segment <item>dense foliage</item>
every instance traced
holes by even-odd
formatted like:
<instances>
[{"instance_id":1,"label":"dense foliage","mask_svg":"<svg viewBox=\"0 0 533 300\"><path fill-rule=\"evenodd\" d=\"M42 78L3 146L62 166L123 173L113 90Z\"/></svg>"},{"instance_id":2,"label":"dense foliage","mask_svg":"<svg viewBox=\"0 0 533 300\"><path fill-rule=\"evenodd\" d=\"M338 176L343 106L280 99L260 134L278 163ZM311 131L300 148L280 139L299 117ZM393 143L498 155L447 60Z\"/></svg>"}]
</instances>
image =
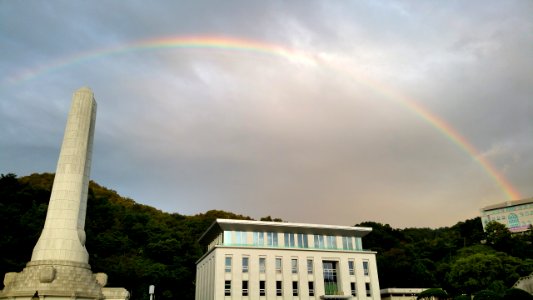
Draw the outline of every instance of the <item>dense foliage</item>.
<instances>
[{"instance_id":1,"label":"dense foliage","mask_svg":"<svg viewBox=\"0 0 533 300\"><path fill-rule=\"evenodd\" d=\"M89 189L86 227L87 239L86 243L90 256L90 263L94 272L106 272L109 277L108 286L125 287L132 293L132 299L148 299L147 291L150 284L156 285L156 299L194 299L195 264L203 251L196 242L199 237L216 218L251 219L245 216L215 210L192 216L167 213L120 196L114 191L91 182ZM362 240L365 248L377 251L379 274L381 288L392 287L441 287L451 295L472 294L484 290L489 290L499 295L510 293L507 289L521 276L527 275L533 271L532 235L511 236L505 228L492 224L487 235L483 233L480 221L477 217L450 227L436 229L420 228L394 229L388 225L372 222L365 222L357 225L373 227L373 231ZM9 174L0 176L0 231L2 235L0 242L0 274L22 270L31 257L31 252L43 227L54 174L35 174L20 178ZM276 221L282 220L268 216L261 220ZM481 245L481 240L486 240L485 245Z\"/></svg>"}]
</instances>

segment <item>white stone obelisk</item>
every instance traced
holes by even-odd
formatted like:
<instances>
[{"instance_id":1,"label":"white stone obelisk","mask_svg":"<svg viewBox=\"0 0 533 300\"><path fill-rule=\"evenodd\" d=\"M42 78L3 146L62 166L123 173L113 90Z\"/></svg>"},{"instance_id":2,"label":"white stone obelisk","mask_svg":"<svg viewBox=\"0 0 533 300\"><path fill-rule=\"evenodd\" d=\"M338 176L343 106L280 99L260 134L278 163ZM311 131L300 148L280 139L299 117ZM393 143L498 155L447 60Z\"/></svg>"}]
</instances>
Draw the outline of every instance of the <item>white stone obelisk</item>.
<instances>
[{"instance_id":1,"label":"white stone obelisk","mask_svg":"<svg viewBox=\"0 0 533 300\"><path fill-rule=\"evenodd\" d=\"M87 203L87 197L91 163L93 140L97 105L92 92L89 88L84 87L75 92L68 117L62 145L56 171L44 228L38 241L33 251L31 261L52 260L62 260L83 263L88 263L88 253L85 247L85 233L84 229Z\"/></svg>"},{"instance_id":2,"label":"white stone obelisk","mask_svg":"<svg viewBox=\"0 0 533 300\"><path fill-rule=\"evenodd\" d=\"M33 250L31 260L21 272L8 272L4 278L4 289L0 291L0 299L19 300L28 300L36 298L55 300L61 299L78 300L125 300L129 299L129 292L122 288L106 288L107 275L103 273L93 274L88 262L89 258L85 245L85 222L88 190L96 112L96 103L92 91L85 87L77 90L74 94L68 118L53 185L44 227L39 239Z\"/></svg>"}]
</instances>

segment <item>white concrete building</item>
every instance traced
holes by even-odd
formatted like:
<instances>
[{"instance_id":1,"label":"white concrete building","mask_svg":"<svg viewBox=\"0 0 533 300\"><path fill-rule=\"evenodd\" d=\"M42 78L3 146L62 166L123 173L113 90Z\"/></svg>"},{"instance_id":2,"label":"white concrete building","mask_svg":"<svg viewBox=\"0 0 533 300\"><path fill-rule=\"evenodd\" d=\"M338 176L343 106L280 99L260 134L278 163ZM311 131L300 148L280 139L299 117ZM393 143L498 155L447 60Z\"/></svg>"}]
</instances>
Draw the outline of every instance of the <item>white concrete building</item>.
<instances>
[{"instance_id":1,"label":"white concrete building","mask_svg":"<svg viewBox=\"0 0 533 300\"><path fill-rule=\"evenodd\" d=\"M481 217L484 230L487 223L494 221L504 224L511 232L521 232L529 230L533 224L533 198L505 202L485 207L481 209Z\"/></svg>"},{"instance_id":2,"label":"white concrete building","mask_svg":"<svg viewBox=\"0 0 533 300\"><path fill-rule=\"evenodd\" d=\"M197 262L196 285L196 300L265 299L380 299L380 292L376 262L376 253L363 249L361 238L370 232L372 228L277 222L217 219L200 238L200 244L208 250Z\"/></svg>"}]
</instances>

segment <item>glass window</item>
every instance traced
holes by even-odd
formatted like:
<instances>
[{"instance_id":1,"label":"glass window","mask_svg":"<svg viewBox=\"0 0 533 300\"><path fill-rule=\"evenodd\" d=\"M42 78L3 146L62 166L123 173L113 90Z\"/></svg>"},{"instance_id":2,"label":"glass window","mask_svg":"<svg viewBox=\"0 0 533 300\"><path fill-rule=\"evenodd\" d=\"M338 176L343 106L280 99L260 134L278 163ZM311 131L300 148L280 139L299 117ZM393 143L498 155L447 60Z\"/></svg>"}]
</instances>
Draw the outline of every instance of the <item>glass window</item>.
<instances>
[{"instance_id":1,"label":"glass window","mask_svg":"<svg viewBox=\"0 0 533 300\"><path fill-rule=\"evenodd\" d=\"M247 273L249 269L249 257L243 257L242 260L242 271L243 273Z\"/></svg>"},{"instance_id":2,"label":"glass window","mask_svg":"<svg viewBox=\"0 0 533 300\"><path fill-rule=\"evenodd\" d=\"M282 258L278 257L275 259L275 263L276 271L277 273L281 273L282 271Z\"/></svg>"},{"instance_id":3,"label":"glass window","mask_svg":"<svg viewBox=\"0 0 533 300\"><path fill-rule=\"evenodd\" d=\"M265 273L266 267L266 258L264 257L260 257L259 260L259 267L260 273Z\"/></svg>"},{"instance_id":4,"label":"glass window","mask_svg":"<svg viewBox=\"0 0 533 300\"><path fill-rule=\"evenodd\" d=\"M293 296L298 296L298 281L294 281L292 282Z\"/></svg>"},{"instance_id":5,"label":"glass window","mask_svg":"<svg viewBox=\"0 0 533 300\"><path fill-rule=\"evenodd\" d=\"M342 237L343 245L343 249L346 250L352 250L354 249L353 244L353 238L351 237Z\"/></svg>"},{"instance_id":6,"label":"glass window","mask_svg":"<svg viewBox=\"0 0 533 300\"><path fill-rule=\"evenodd\" d=\"M367 276L369 275L369 265L368 261L363 261L363 265L364 275Z\"/></svg>"},{"instance_id":7,"label":"glass window","mask_svg":"<svg viewBox=\"0 0 533 300\"><path fill-rule=\"evenodd\" d=\"M338 291L339 291L338 286L338 279L337 275L338 263L337 261L323 261L322 264L323 264L324 286L325 294L328 295L337 295Z\"/></svg>"},{"instance_id":8,"label":"glass window","mask_svg":"<svg viewBox=\"0 0 533 300\"><path fill-rule=\"evenodd\" d=\"M307 270L308 274L313 274L313 260L311 259L307 259Z\"/></svg>"},{"instance_id":9,"label":"glass window","mask_svg":"<svg viewBox=\"0 0 533 300\"><path fill-rule=\"evenodd\" d=\"M292 274L297 274L298 272L298 260L293 258L292 260L291 258L291 266Z\"/></svg>"},{"instance_id":10,"label":"glass window","mask_svg":"<svg viewBox=\"0 0 533 300\"><path fill-rule=\"evenodd\" d=\"M351 295L355 297L357 296L356 288L356 284L355 282L351 282L350 284L351 288Z\"/></svg>"},{"instance_id":11,"label":"glass window","mask_svg":"<svg viewBox=\"0 0 533 300\"><path fill-rule=\"evenodd\" d=\"M232 243L232 232L230 231L224 231L224 245L231 245Z\"/></svg>"},{"instance_id":12,"label":"glass window","mask_svg":"<svg viewBox=\"0 0 533 300\"><path fill-rule=\"evenodd\" d=\"M242 283L242 295L244 296L248 296L248 282L247 280L243 280Z\"/></svg>"},{"instance_id":13,"label":"glass window","mask_svg":"<svg viewBox=\"0 0 533 300\"><path fill-rule=\"evenodd\" d=\"M310 281L308 282L309 296L314 296L314 282Z\"/></svg>"},{"instance_id":14,"label":"glass window","mask_svg":"<svg viewBox=\"0 0 533 300\"><path fill-rule=\"evenodd\" d=\"M353 260L349 260L348 263L349 271L349 275L355 275L355 265Z\"/></svg>"},{"instance_id":15,"label":"glass window","mask_svg":"<svg viewBox=\"0 0 533 300\"><path fill-rule=\"evenodd\" d=\"M282 296L282 282L280 281L276 281L276 295L278 296Z\"/></svg>"},{"instance_id":16,"label":"glass window","mask_svg":"<svg viewBox=\"0 0 533 300\"><path fill-rule=\"evenodd\" d=\"M370 283L366 282L368 283L365 283L366 293L367 297L371 297L371 288Z\"/></svg>"},{"instance_id":17,"label":"glass window","mask_svg":"<svg viewBox=\"0 0 533 300\"><path fill-rule=\"evenodd\" d=\"M226 280L225 283L224 288L224 292L225 296L231 296L231 280Z\"/></svg>"},{"instance_id":18,"label":"glass window","mask_svg":"<svg viewBox=\"0 0 533 300\"><path fill-rule=\"evenodd\" d=\"M225 259L225 272L231 272L232 264L232 257L230 256L226 256Z\"/></svg>"},{"instance_id":19,"label":"glass window","mask_svg":"<svg viewBox=\"0 0 533 300\"><path fill-rule=\"evenodd\" d=\"M324 240L324 236L320 235L314 235L314 243L315 248L325 248Z\"/></svg>"},{"instance_id":20,"label":"glass window","mask_svg":"<svg viewBox=\"0 0 533 300\"><path fill-rule=\"evenodd\" d=\"M362 250L362 242L360 237L357 237L355 238L356 248L354 249L358 250Z\"/></svg>"},{"instance_id":21,"label":"glass window","mask_svg":"<svg viewBox=\"0 0 533 300\"><path fill-rule=\"evenodd\" d=\"M337 248L336 241L336 237L334 236L327 236L327 248L331 249L335 249Z\"/></svg>"},{"instance_id":22,"label":"glass window","mask_svg":"<svg viewBox=\"0 0 533 300\"><path fill-rule=\"evenodd\" d=\"M236 234L236 244L239 245L246 245L247 243L247 232L237 231Z\"/></svg>"},{"instance_id":23,"label":"glass window","mask_svg":"<svg viewBox=\"0 0 533 300\"><path fill-rule=\"evenodd\" d=\"M253 240L254 245L259 246L263 246L264 244L264 233L262 232L254 232L253 235L254 242Z\"/></svg>"},{"instance_id":24,"label":"glass window","mask_svg":"<svg viewBox=\"0 0 533 300\"><path fill-rule=\"evenodd\" d=\"M265 286L265 281L263 280L262 279L259 283L259 294L260 296L264 296L266 295Z\"/></svg>"},{"instance_id":25,"label":"glass window","mask_svg":"<svg viewBox=\"0 0 533 300\"><path fill-rule=\"evenodd\" d=\"M273 232L267 232L267 246L278 246L278 234Z\"/></svg>"},{"instance_id":26,"label":"glass window","mask_svg":"<svg viewBox=\"0 0 533 300\"><path fill-rule=\"evenodd\" d=\"M284 235L284 239L285 247L295 247L295 243L294 234L292 233L285 233Z\"/></svg>"},{"instance_id":27,"label":"glass window","mask_svg":"<svg viewBox=\"0 0 533 300\"><path fill-rule=\"evenodd\" d=\"M306 234L298 234L297 236L298 242L298 246L301 248L308 248L308 235Z\"/></svg>"}]
</instances>

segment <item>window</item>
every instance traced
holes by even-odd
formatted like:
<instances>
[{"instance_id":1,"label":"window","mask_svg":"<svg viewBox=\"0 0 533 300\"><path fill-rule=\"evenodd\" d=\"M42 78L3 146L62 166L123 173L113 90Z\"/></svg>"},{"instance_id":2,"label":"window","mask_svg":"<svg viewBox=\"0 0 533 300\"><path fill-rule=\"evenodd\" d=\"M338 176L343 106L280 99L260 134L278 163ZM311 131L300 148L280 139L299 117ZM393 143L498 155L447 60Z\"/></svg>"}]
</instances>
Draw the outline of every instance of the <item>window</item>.
<instances>
[{"instance_id":1,"label":"window","mask_svg":"<svg viewBox=\"0 0 533 300\"><path fill-rule=\"evenodd\" d=\"M307 270L308 274L313 274L313 260L311 259L307 259Z\"/></svg>"},{"instance_id":2,"label":"window","mask_svg":"<svg viewBox=\"0 0 533 300\"><path fill-rule=\"evenodd\" d=\"M225 283L224 288L224 292L225 296L231 296L231 282L230 280L226 280Z\"/></svg>"},{"instance_id":3,"label":"window","mask_svg":"<svg viewBox=\"0 0 533 300\"><path fill-rule=\"evenodd\" d=\"M360 237L356 237L355 240L356 248L354 249L358 250L362 250L362 242Z\"/></svg>"},{"instance_id":4,"label":"window","mask_svg":"<svg viewBox=\"0 0 533 300\"><path fill-rule=\"evenodd\" d=\"M355 297L357 296L356 288L356 284L355 282L351 282L350 284L351 290L351 295Z\"/></svg>"},{"instance_id":5,"label":"window","mask_svg":"<svg viewBox=\"0 0 533 300\"><path fill-rule=\"evenodd\" d=\"M267 232L267 246L274 246L272 247L278 246L278 237L277 233L271 232Z\"/></svg>"},{"instance_id":6,"label":"window","mask_svg":"<svg viewBox=\"0 0 533 300\"><path fill-rule=\"evenodd\" d=\"M232 244L232 232L230 231L224 231L224 245L228 245Z\"/></svg>"},{"instance_id":7,"label":"window","mask_svg":"<svg viewBox=\"0 0 533 300\"><path fill-rule=\"evenodd\" d=\"M349 275L355 275L355 271L354 262L353 260L350 260L348 261Z\"/></svg>"},{"instance_id":8,"label":"window","mask_svg":"<svg viewBox=\"0 0 533 300\"><path fill-rule=\"evenodd\" d=\"M225 259L225 272L229 273L230 271L231 273L232 263L232 257L230 256L226 256Z\"/></svg>"},{"instance_id":9,"label":"window","mask_svg":"<svg viewBox=\"0 0 533 300\"><path fill-rule=\"evenodd\" d=\"M353 238L351 237L342 237L343 245L343 249L346 250L352 250L354 249L353 244Z\"/></svg>"},{"instance_id":10,"label":"window","mask_svg":"<svg viewBox=\"0 0 533 300\"><path fill-rule=\"evenodd\" d=\"M293 296L298 296L298 281L294 281L292 282Z\"/></svg>"},{"instance_id":11,"label":"window","mask_svg":"<svg viewBox=\"0 0 533 300\"><path fill-rule=\"evenodd\" d=\"M366 296L369 297L371 297L371 288L370 283L366 282L368 283L365 283L366 292Z\"/></svg>"},{"instance_id":12,"label":"window","mask_svg":"<svg viewBox=\"0 0 533 300\"><path fill-rule=\"evenodd\" d=\"M338 291L339 291L338 286L338 276L337 278L338 262L336 261L323 261L324 288L326 296L327 295L337 295Z\"/></svg>"},{"instance_id":13,"label":"window","mask_svg":"<svg viewBox=\"0 0 533 300\"><path fill-rule=\"evenodd\" d=\"M260 257L259 260L259 267L260 273L265 273L266 267L266 258L264 257Z\"/></svg>"},{"instance_id":14,"label":"window","mask_svg":"<svg viewBox=\"0 0 533 300\"><path fill-rule=\"evenodd\" d=\"M309 296L314 296L314 282L310 281L308 282Z\"/></svg>"},{"instance_id":15,"label":"window","mask_svg":"<svg viewBox=\"0 0 533 300\"><path fill-rule=\"evenodd\" d=\"M308 248L308 235L306 234L298 234L297 237L298 242L298 246L301 248Z\"/></svg>"},{"instance_id":16,"label":"window","mask_svg":"<svg viewBox=\"0 0 533 300\"><path fill-rule=\"evenodd\" d=\"M276 281L276 295L278 296L282 296L282 282L280 281Z\"/></svg>"},{"instance_id":17,"label":"window","mask_svg":"<svg viewBox=\"0 0 533 300\"><path fill-rule=\"evenodd\" d=\"M249 268L249 257L243 257L242 260L242 271L243 273L247 273Z\"/></svg>"},{"instance_id":18,"label":"window","mask_svg":"<svg viewBox=\"0 0 533 300\"><path fill-rule=\"evenodd\" d=\"M327 243L327 248L331 249L335 249L337 248L336 241L336 236L328 236L326 237Z\"/></svg>"},{"instance_id":19,"label":"window","mask_svg":"<svg viewBox=\"0 0 533 300\"><path fill-rule=\"evenodd\" d=\"M238 231L236 233L236 244L239 245L246 245L247 243L247 234L246 232Z\"/></svg>"},{"instance_id":20,"label":"window","mask_svg":"<svg viewBox=\"0 0 533 300\"><path fill-rule=\"evenodd\" d=\"M264 233L262 232L254 232L253 235L253 241L254 245L259 246L263 246L264 244Z\"/></svg>"},{"instance_id":21,"label":"window","mask_svg":"<svg viewBox=\"0 0 533 300\"><path fill-rule=\"evenodd\" d=\"M369 275L369 265L368 261L363 261L363 265L364 275L367 276Z\"/></svg>"},{"instance_id":22,"label":"window","mask_svg":"<svg viewBox=\"0 0 533 300\"><path fill-rule=\"evenodd\" d=\"M284 239L285 247L295 247L295 243L294 234L292 233L285 233L284 235Z\"/></svg>"},{"instance_id":23,"label":"window","mask_svg":"<svg viewBox=\"0 0 533 300\"><path fill-rule=\"evenodd\" d=\"M248 282L247 280L243 280L242 283L242 295L244 296L248 296Z\"/></svg>"},{"instance_id":24,"label":"window","mask_svg":"<svg viewBox=\"0 0 533 300\"><path fill-rule=\"evenodd\" d=\"M296 259L291 259L291 266L292 274L297 274L298 272L298 260Z\"/></svg>"},{"instance_id":25,"label":"window","mask_svg":"<svg viewBox=\"0 0 533 300\"><path fill-rule=\"evenodd\" d=\"M325 248L324 240L324 236L320 235L314 235L314 243L315 248Z\"/></svg>"},{"instance_id":26,"label":"window","mask_svg":"<svg viewBox=\"0 0 533 300\"><path fill-rule=\"evenodd\" d=\"M282 258L278 257L275 260L275 265L276 271L277 273L281 273L282 271Z\"/></svg>"},{"instance_id":27,"label":"window","mask_svg":"<svg viewBox=\"0 0 533 300\"><path fill-rule=\"evenodd\" d=\"M259 283L259 294L260 296L264 296L266 295L265 288L265 281L263 280L262 279Z\"/></svg>"}]
</instances>

